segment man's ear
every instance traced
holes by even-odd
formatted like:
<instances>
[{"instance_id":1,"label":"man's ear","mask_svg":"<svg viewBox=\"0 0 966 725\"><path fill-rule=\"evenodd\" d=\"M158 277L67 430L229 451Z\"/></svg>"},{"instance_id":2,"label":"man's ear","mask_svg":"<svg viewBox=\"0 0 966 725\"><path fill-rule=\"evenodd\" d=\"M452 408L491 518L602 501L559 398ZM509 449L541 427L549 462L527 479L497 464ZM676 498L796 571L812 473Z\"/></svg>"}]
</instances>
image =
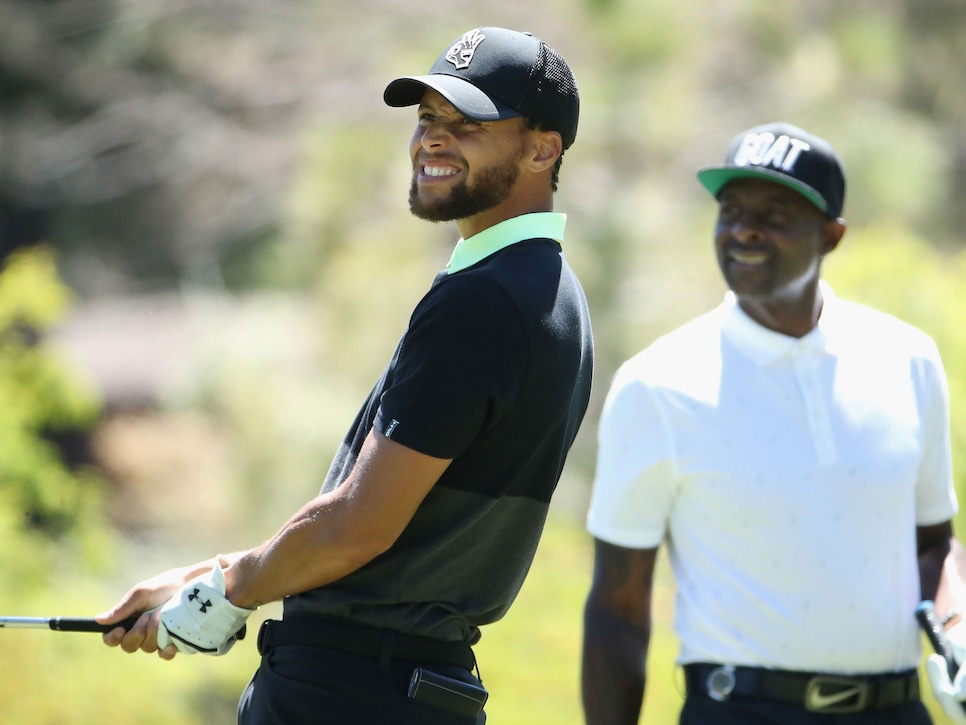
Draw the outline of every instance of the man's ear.
<instances>
[{"instance_id":1,"label":"man's ear","mask_svg":"<svg viewBox=\"0 0 966 725\"><path fill-rule=\"evenodd\" d=\"M825 224L825 233L826 241L822 252L823 256L828 254L837 248L845 234L847 228L845 220L841 217L836 219L829 219Z\"/></svg>"},{"instance_id":2,"label":"man's ear","mask_svg":"<svg viewBox=\"0 0 966 725\"><path fill-rule=\"evenodd\" d=\"M533 172L540 173L552 167L563 152L562 140L560 134L555 131L532 130L531 135L531 154L529 158L529 166Z\"/></svg>"}]
</instances>

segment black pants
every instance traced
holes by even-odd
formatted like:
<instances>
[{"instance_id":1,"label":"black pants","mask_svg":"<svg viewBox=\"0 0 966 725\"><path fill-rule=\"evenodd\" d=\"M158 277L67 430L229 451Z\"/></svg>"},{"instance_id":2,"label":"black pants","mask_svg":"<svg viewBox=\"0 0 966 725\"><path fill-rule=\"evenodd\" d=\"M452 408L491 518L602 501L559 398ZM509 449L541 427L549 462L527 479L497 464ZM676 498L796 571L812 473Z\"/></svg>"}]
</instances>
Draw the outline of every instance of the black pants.
<instances>
[{"instance_id":1,"label":"black pants","mask_svg":"<svg viewBox=\"0 0 966 725\"><path fill-rule=\"evenodd\" d=\"M686 698L679 720L680 725L932 725L932 721L924 705L920 702L913 702L892 708L845 714L826 714L810 712L797 705L773 702L746 700L730 700L726 702L718 702L702 694L697 694Z\"/></svg>"},{"instance_id":2,"label":"black pants","mask_svg":"<svg viewBox=\"0 0 966 725\"><path fill-rule=\"evenodd\" d=\"M263 655L260 666L241 697L238 710L238 725L485 725L485 712L477 718L461 716L435 709L407 697L410 680L417 663L391 662L388 666L380 667L377 659L341 652L333 649L298 645L285 645L271 649ZM470 671L458 667L430 666L424 668L471 683L480 683Z\"/></svg>"}]
</instances>

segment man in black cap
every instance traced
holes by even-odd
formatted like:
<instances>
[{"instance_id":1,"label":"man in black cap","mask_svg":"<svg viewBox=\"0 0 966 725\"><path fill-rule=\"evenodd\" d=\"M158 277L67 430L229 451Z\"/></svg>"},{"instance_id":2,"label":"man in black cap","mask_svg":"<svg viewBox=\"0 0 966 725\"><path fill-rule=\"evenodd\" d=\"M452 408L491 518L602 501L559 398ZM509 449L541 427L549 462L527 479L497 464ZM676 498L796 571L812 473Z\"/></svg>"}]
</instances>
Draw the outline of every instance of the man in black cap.
<instances>
[{"instance_id":1,"label":"man in black cap","mask_svg":"<svg viewBox=\"0 0 966 725\"><path fill-rule=\"evenodd\" d=\"M417 122L410 148L413 172L409 203L415 216L432 221L455 220L461 236L448 265L417 306L392 359L364 405L334 459L320 492L264 545L165 574L137 585L100 620L109 624L159 606L126 633L120 627L104 636L107 644L174 657L175 652L225 653L254 607L283 598L284 618L264 623L258 637L262 663L239 703L239 722L248 725L399 723L455 725L485 722L485 695L471 646L480 638L480 627L502 618L519 590L534 556L553 492L588 403L594 358L586 298L562 251L565 217L552 209L561 157L576 136L579 100L576 82L566 62L549 46L528 34L484 26L464 34L441 55L427 75L396 79L384 90L390 106L417 106Z\"/></svg>"},{"instance_id":2,"label":"man in black cap","mask_svg":"<svg viewBox=\"0 0 966 725\"><path fill-rule=\"evenodd\" d=\"M659 545L666 543L677 587L675 618L687 695L679 721L686 725L928 724L931 720L919 696L920 637L915 614L920 599L938 599L940 610L954 616L952 594L962 583L952 561L962 553L949 524L958 507L951 477L947 382L936 346L924 333L886 314L837 298L820 277L825 256L837 248L844 235L845 174L829 143L787 123L752 128L733 139L724 165L701 169L697 177L719 203L714 239L719 266L729 289L722 305L666 335L619 368L600 419L598 462L587 525L596 540L594 580L586 603L582 684L587 724L637 724L644 694L654 567Z\"/></svg>"}]
</instances>

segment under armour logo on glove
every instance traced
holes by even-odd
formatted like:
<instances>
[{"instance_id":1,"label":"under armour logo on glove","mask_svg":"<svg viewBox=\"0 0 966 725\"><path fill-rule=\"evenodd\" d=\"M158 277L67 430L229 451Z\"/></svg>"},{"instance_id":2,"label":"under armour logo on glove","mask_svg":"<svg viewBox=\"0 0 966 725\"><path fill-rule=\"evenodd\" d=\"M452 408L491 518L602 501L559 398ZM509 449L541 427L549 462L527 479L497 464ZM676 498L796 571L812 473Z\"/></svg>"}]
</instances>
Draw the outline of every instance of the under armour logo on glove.
<instances>
[{"instance_id":1,"label":"under armour logo on glove","mask_svg":"<svg viewBox=\"0 0 966 725\"><path fill-rule=\"evenodd\" d=\"M159 649L173 643L180 652L189 654L200 653L219 655L226 653L236 641L244 636L245 621L254 610L237 607L227 598L225 575L217 561L210 572L195 579L186 585L162 607L157 639Z\"/></svg>"},{"instance_id":2,"label":"under armour logo on glove","mask_svg":"<svg viewBox=\"0 0 966 725\"><path fill-rule=\"evenodd\" d=\"M201 613L207 613L207 608L212 606L210 599L206 601L200 601L200 589L194 588L192 592L188 596L188 601L199 600L200 604L200 609Z\"/></svg>"}]
</instances>

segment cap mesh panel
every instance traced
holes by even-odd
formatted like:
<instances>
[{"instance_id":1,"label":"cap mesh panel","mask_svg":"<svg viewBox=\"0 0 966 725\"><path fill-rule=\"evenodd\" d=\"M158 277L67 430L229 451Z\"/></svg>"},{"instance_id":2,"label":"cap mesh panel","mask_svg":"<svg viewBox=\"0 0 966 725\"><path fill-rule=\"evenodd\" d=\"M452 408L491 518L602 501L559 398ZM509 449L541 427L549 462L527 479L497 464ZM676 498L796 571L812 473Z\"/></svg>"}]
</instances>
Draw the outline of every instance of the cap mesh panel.
<instances>
[{"instance_id":1,"label":"cap mesh panel","mask_svg":"<svg viewBox=\"0 0 966 725\"><path fill-rule=\"evenodd\" d=\"M520 112L550 130L555 130L561 133L565 145L569 146L573 142L576 132L579 101L578 91L573 73L564 59L553 48L541 42L539 55L532 71L533 76L539 80L531 86L521 105Z\"/></svg>"}]
</instances>

